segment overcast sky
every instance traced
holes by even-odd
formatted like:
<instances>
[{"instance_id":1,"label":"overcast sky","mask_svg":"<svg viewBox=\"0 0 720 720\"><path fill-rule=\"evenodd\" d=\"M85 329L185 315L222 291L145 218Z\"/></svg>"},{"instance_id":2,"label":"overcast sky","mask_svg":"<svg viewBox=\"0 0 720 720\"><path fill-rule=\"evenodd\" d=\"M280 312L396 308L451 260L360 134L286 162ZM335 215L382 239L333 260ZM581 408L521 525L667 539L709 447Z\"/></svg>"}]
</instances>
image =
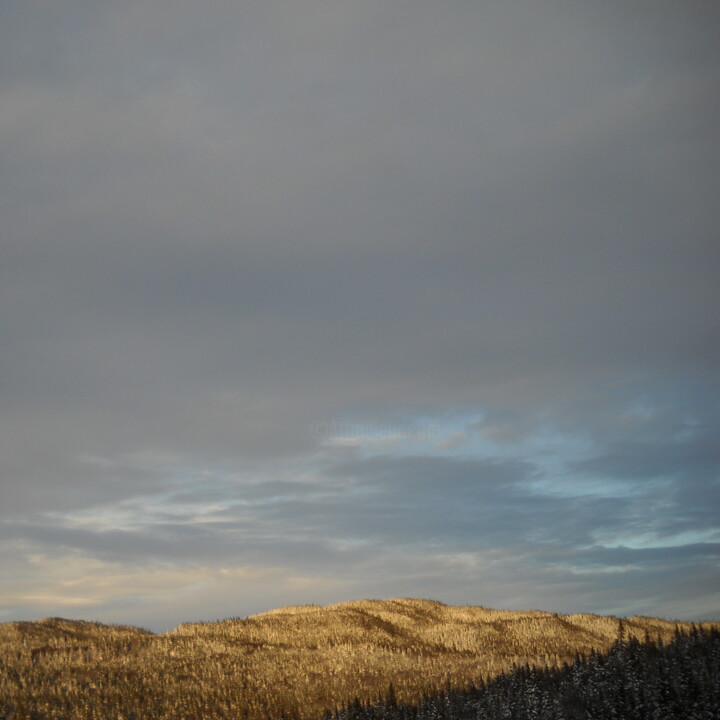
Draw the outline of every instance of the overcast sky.
<instances>
[{"instance_id":1,"label":"overcast sky","mask_svg":"<svg viewBox=\"0 0 720 720\"><path fill-rule=\"evenodd\" d=\"M498 607L720 620L720 5L714 1L353 0L67 0L0 3L0 621L65 616L167 629L182 621L239 616L288 604L402 595Z\"/></svg>"}]
</instances>

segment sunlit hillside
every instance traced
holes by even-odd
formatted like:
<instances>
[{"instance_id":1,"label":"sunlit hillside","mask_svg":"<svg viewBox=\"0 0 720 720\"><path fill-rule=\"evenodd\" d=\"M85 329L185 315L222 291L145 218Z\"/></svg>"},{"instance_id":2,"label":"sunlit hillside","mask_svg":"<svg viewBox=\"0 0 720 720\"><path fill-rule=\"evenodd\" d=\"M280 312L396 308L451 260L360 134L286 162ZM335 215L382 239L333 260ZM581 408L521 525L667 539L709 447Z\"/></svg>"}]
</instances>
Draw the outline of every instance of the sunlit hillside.
<instances>
[{"instance_id":1,"label":"sunlit hillside","mask_svg":"<svg viewBox=\"0 0 720 720\"><path fill-rule=\"evenodd\" d=\"M511 668L515 664L556 665L594 649L608 649L621 631L630 636L671 639L679 623L640 616L623 620L592 615L560 615L538 611L516 612L473 607L454 607L427 600L397 599L285 608L245 618L209 623L183 624L168 633L157 635L135 628L54 619L0 624L0 716L5 712L9 718L115 718L119 719L164 718L247 718L254 720L284 717L315 718L354 699L371 700L384 696L391 682L399 700L414 702L428 692L448 685L461 687Z\"/></svg>"}]
</instances>

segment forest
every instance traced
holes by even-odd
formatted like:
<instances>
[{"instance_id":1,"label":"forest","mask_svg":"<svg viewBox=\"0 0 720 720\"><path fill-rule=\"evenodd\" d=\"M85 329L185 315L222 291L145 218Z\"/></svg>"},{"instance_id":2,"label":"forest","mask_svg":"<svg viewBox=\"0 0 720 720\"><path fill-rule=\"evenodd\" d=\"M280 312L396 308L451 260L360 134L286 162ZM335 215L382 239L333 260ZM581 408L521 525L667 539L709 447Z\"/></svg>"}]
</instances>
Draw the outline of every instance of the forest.
<instances>
[{"instance_id":1,"label":"forest","mask_svg":"<svg viewBox=\"0 0 720 720\"><path fill-rule=\"evenodd\" d=\"M593 652L559 668L536 669L526 666L462 690L447 689L444 693L425 698L418 706L398 703L392 686L383 702L365 706L356 699L340 712L326 716L326 720L713 720L720 718L720 631L699 627L687 632L678 631L670 644L646 638L642 643L636 638L618 640L608 653Z\"/></svg>"},{"instance_id":2,"label":"forest","mask_svg":"<svg viewBox=\"0 0 720 720\"><path fill-rule=\"evenodd\" d=\"M476 703L479 713L487 711L482 702L498 704L501 690L533 679L531 695L549 704L550 684L574 662L584 658L572 677L589 673L596 664L607 669L647 639L659 653L682 637L700 637L690 624L645 617L617 618L585 614L565 615L540 611L506 611L478 607L455 607L432 601L401 598L392 600L364 600L328 606L288 607L244 618L181 625L166 633L154 634L140 628L54 618L33 622L0 623L0 716L12 720L317 720L327 714L345 720L349 712L380 713L387 711L388 687L392 685L392 708L403 708L404 713L440 712L440 706L424 705L429 697L454 698L454 704ZM597 701L579 696L559 707L573 707ZM507 717L521 717L513 699ZM447 695L471 688L475 695ZM599 660L609 651L609 662Z\"/></svg>"}]
</instances>

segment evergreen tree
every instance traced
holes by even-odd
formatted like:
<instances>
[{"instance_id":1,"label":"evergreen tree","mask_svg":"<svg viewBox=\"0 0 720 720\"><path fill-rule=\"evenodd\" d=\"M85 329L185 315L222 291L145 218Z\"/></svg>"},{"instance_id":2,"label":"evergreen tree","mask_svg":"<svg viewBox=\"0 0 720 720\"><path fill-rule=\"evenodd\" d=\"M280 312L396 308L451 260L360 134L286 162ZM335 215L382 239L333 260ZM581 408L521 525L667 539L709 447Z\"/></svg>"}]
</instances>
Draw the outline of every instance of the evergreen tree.
<instances>
[{"instance_id":1,"label":"evergreen tree","mask_svg":"<svg viewBox=\"0 0 720 720\"><path fill-rule=\"evenodd\" d=\"M440 695L425 698L417 708L398 703L392 685L383 703L364 708L354 701L344 713L336 713L334 720L720 720L720 631L696 628L687 634L677 632L673 642L664 646L647 638L642 644L635 638L628 639L620 626L616 644L608 654L591 653L588 658L579 658L572 665L542 670L523 667L463 691L447 688Z\"/></svg>"}]
</instances>

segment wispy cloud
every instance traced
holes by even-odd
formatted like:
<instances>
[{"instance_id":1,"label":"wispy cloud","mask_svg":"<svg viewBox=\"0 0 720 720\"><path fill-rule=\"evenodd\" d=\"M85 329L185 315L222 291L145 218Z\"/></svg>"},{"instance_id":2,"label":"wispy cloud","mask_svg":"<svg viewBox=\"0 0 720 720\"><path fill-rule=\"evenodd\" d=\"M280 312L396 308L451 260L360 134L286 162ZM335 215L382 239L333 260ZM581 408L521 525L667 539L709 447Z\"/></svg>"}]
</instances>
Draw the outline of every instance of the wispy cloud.
<instances>
[{"instance_id":1,"label":"wispy cloud","mask_svg":"<svg viewBox=\"0 0 720 720\"><path fill-rule=\"evenodd\" d=\"M601 11L556 0L543 5L459 4L449 9L421 0L351 4L273 0L259 4L221 0L182 10L168 0L88 6L33 0L0 7L0 211L3 217L0 271L0 550L4 617L54 615L69 603L105 620L164 623L170 600L155 592L164 577L184 600L177 610L202 615L199 586L214 589L213 614L236 614L287 603L408 594L461 602L576 610L717 615L718 454L715 448L720 416L717 261L720 57L715 6L604 3ZM221 569L248 574L248 581L222 580Z\"/></svg>"}]
</instances>

